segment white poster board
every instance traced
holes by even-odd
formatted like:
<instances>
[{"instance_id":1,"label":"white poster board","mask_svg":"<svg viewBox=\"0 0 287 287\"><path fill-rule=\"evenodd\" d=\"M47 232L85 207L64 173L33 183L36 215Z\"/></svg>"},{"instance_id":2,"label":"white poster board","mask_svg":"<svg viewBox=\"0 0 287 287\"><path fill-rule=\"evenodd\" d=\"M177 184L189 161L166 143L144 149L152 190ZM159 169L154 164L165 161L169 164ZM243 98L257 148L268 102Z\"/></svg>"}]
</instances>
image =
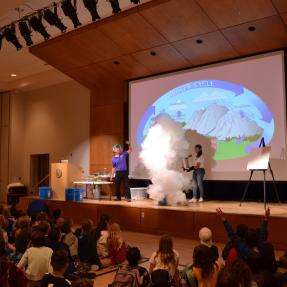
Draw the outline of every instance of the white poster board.
<instances>
[{"instance_id":1,"label":"white poster board","mask_svg":"<svg viewBox=\"0 0 287 287\"><path fill-rule=\"evenodd\" d=\"M267 170L270 157L271 147L269 146L264 147L255 149L252 149L250 155L250 159L247 164L247 170Z\"/></svg>"}]
</instances>

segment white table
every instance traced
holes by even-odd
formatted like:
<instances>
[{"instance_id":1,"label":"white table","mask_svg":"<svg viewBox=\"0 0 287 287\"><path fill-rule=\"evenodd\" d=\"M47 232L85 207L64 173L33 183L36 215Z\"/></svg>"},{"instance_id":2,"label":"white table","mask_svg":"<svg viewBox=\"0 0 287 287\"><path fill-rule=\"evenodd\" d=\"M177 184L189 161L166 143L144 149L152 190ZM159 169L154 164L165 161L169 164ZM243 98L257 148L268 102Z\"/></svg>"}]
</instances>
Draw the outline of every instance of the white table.
<instances>
[{"instance_id":1,"label":"white table","mask_svg":"<svg viewBox=\"0 0 287 287\"><path fill-rule=\"evenodd\" d=\"M88 186L91 185L92 185L95 190L95 199L100 199L101 186L104 185L108 185L113 184L113 182L107 181L74 181L73 183L77 188L77 185L85 185L86 193L86 197L87 199L87 194ZM111 190L109 196L109 197L111 201L112 192Z\"/></svg>"}]
</instances>

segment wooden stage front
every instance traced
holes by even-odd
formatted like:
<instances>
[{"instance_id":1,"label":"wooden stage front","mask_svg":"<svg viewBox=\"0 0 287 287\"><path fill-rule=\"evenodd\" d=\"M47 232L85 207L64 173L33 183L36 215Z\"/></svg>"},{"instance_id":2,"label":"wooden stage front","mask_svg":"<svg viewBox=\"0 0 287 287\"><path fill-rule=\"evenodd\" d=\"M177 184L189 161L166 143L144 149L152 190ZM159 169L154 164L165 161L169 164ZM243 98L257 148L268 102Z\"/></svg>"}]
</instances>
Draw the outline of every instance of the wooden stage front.
<instances>
[{"instance_id":1,"label":"wooden stage front","mask_svg":"<svg viewBox=\"0 0 287 287\"><path fill-rule=\"evenodd\" d=\"M72 218L75 223L81 223L83 219L88 218L92 219L96 224L99 219L100 215L105 213L110 215L113 221L118 222L123 230L127 230L145 233L156 234L161 234L168 233L174 236L198 240L198 232L204 225L212 229L214 242L227 242L227 236L222 224L215 211L218 206L226 213L227 218L235 228L238 223L244 223L252 227L259 227L263 217L264 209L262 203L246 202L240 207L239 202L207 201L202 203L192 204L191 203L187 206L158 206L151 200L129 202L123 201L96 200L88 199L81 202L71 202L55 200L46 200L51 212L57 208L62 208L65 218ZM269 241L273 243L276 249L287 250L287 204L273 204L269 204L271 211L271 216L269 222ZM20 199L19 208L25 210L28 205L35 197L24 197Z\"/></svg>"}]
</instances>

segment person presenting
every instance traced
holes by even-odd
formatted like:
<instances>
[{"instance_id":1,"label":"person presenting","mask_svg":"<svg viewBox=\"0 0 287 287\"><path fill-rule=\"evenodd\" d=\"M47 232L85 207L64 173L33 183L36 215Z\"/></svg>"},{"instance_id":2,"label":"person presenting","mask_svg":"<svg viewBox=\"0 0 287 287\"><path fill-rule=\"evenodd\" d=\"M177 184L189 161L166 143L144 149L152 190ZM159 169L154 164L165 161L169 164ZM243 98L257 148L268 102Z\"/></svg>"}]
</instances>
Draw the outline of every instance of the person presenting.
<instances>
[{"instance_id":1,"label":"person presenting","mask_svg":"<svg viewBox=\"0 0 287 287\"><path fill-rule=\"evenodd\" d=\"M131 151L132 150L130 146L128 150L126 151L122 151L122 148L120 144L115 144L113 147L113 151L114 155L112 158L112 178L114 178L116 195L116 200L119 201L121 200L121 195L120 188L122 181L124 184L125 190L125 194L127 201L131 201L131 195L129 185L128 172L126 159Z\"/></svg>"},{"instance_id":2,"label":"person presenting","mask_svg":"<svg viewBox=\"0 0 287 287\"><path fill-rule=\"evenodd\" d=\"M194 149L195 153L194 160L194 165L184 170L188 172L189 172L193 169L192 184L193 198L188 201L193 203L199 201L197 202L202 202L205 200L203 199L204 193L203 180L205 173L204 165L204 161L202 147L200 144L196 144ZM198 200L198 198L197 191L199 188L200 196Z\"/></svg>"}]
</instances>

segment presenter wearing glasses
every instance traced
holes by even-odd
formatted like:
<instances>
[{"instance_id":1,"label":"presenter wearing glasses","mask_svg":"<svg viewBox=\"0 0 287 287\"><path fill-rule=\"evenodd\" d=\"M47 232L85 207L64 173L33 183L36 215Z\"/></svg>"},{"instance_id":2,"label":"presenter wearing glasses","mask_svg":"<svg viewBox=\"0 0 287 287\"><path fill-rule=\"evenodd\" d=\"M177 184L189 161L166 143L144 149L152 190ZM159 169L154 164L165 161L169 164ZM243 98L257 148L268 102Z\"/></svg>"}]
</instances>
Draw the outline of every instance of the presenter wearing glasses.
<instances>
[{"instance_id":1,"label":"presenter wearing glasses","mask_svg":"<svg viewBox=\"0 0 287 287\"><path fill-rule=\"evenodd\" d=\"M131 149L130 145L128 150L127 151L123 151L121 145L116 143L113 147L113 152L114 154L112 158L112 178L114 178L115 186L116 198L117 202L121 200L121 194L120 189L122 181L124 184L125 190L125 194L127 201L131 201L131 197L129 185L128 173L127 162L127 158L132 149ZM128 141L127 144L129 144Z\"/></svg>"}]
</instances>

